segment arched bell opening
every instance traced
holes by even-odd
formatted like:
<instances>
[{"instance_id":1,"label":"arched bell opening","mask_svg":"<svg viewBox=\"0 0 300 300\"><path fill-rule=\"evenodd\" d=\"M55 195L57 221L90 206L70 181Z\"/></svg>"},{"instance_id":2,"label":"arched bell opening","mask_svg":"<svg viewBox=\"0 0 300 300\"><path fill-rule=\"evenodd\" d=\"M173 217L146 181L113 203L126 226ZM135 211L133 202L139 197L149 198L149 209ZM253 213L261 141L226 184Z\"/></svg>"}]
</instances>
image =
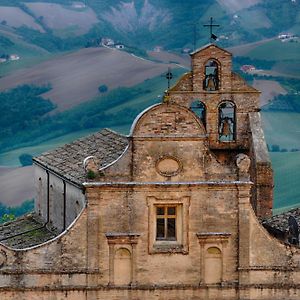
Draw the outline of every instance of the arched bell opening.
<instances>
[{"instance_id":1,"label":"arched bell opening","mask_svg":"<svg viewBox=\"0 0 300 300\"><path fill-rule=\"evenodd\" d=\"M190 107L190 108L199 119L200 119L206 129L206 107L204 103L197 99L198 100L193 101Z\"/></svg>"},{"instance_id":2,"label":"arched bell opening","mask_svg":"<svg viewBox=\"0 0 300 300\"><path fill-rule=\"evenodd\" d=\"M211 59L206 62L204 70L204 74L203 89L207 91L214 91L219 90L219 65L217 61L213 59Z\"/></svg>"},{"instance_id":3,"label":"arched bell opening","mask_svg":"<svg viewBox=\"0 0 300 300\"><path fill-rule=\"evenodd\" d=\"M229 101L224 101L219 105L218 114L218 125L219 141L224 142L228 142L235 141L236 137L236 110L235 105L233 102Z\"/></svg>"}]
</instances>

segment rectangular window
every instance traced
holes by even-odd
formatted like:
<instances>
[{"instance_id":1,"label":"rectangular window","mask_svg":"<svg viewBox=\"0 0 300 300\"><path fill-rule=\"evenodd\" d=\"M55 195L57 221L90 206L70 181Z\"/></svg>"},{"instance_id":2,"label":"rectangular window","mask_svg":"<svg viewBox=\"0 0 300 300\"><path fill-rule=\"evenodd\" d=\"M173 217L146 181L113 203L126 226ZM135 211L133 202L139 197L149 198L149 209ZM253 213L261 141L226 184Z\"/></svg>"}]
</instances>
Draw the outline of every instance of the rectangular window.
<instances>
[{"instance_id":1,"label":"rectangular window","mask_svg":"<svg viewBox=\"0 0 300 300\"><path fill-rule=\"evenodd\" d=\"M169 206L165 205L167 206L157 206L156 209L156 240L159 241L175 241L176 239L176 206Z\"/></svg>"},{"instance_id":2,"label":"rectangular window","mask_svg":"<svg viewBox=\"0 0 300 300\"><path fill-rule=\"evenodd\" d=\"M157 198L153 196L147 196L147 202L149 209L149 254L162 253L177 253L188 254L188 220L190 200L190 197L172 198Z\"/></svg>"}]
</instances>

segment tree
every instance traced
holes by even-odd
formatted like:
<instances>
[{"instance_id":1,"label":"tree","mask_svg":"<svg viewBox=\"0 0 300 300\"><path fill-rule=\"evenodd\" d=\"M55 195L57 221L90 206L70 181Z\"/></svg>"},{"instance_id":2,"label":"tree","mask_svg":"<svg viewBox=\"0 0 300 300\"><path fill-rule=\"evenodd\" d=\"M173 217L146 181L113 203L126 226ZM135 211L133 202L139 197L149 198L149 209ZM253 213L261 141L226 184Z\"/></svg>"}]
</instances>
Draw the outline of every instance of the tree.
<instances>
[{"instance_id":1,"label":"tree","mask_svg":"<svg viewBox=\"0 0 300 300\"><path fill-rule=\"evenodd\" d=\"M24 153L19 156L19 160L22 166L28 166L32 165L32 155L25 153Z\"/></svg>"},{"instance_id":2,"label":"tree","mask_svg":"<svg viewBox=\"0 0 300 300\"><path fill-rule=\"evenodd\" d=\"M98 89L100 93L104 93L108 91L108 87L105 85L101 85L101 87L100 85Z\"/></svg>"}]
</instances>

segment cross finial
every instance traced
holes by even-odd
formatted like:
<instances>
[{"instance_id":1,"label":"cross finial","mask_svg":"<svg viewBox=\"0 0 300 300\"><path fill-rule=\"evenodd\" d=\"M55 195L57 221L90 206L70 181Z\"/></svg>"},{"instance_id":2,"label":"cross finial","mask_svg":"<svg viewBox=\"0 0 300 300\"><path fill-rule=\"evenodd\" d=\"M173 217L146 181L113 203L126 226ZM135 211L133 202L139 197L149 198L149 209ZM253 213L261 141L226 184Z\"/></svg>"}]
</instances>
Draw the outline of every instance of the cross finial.
<instances>
[{"instance_id":1,"label":"cross finial","mask_svg":"<svg viewBox=\"0 0 300 300\"><path fill-rule=\"evenodd\" d=\"M173 77L173 75L171 71L171 68L168 68L168 71L165 76L168 81L168 91L170 88L170 82Z\"/></svg>"},{"instance_id":2,"label":"cross finial","mask_svg":"<svg viewBox=\"0 0 300 300\"><path fill-rule=\"evenodd\" d=\"M213 27L217 27L221 26L217 24L213 24L214 22L213 17L211 17L210 20L210 24L206 24L202 26L206 27L210 27L210 41L212 44L213 40L216 40L217 38L217 36L213 34Z\"/></svg>"}]
</instances>

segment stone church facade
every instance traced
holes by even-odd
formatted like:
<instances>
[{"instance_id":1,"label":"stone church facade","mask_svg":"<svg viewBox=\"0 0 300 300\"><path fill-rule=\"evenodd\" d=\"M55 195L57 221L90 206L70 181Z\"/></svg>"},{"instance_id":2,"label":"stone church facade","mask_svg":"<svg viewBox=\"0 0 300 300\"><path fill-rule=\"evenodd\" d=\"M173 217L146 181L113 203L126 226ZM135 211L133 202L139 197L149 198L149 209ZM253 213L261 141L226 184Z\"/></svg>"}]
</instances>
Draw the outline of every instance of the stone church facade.
<instances>
[{"instance_id":1,"label":"stone church facade","mask_svg":"<svg viewBox=\"0 0 300 300\"><path fill-rule=\"evenodd\" d=\"M54 150L34 159L37 195L35 213L0 227L0 300L17 299L89 300L104 299L170 299L295 300L300 298L300 248L271 236L262 223L272 219L273 174L262 130L259 109L259 92L246 84L244 80L232 71L232 54L211 43L191 54L192 70L181 78L177 84L166 93L162 102L147 109L137 117L128 136L120 135L107 129Z\"/></svg>"}]
</instances>

